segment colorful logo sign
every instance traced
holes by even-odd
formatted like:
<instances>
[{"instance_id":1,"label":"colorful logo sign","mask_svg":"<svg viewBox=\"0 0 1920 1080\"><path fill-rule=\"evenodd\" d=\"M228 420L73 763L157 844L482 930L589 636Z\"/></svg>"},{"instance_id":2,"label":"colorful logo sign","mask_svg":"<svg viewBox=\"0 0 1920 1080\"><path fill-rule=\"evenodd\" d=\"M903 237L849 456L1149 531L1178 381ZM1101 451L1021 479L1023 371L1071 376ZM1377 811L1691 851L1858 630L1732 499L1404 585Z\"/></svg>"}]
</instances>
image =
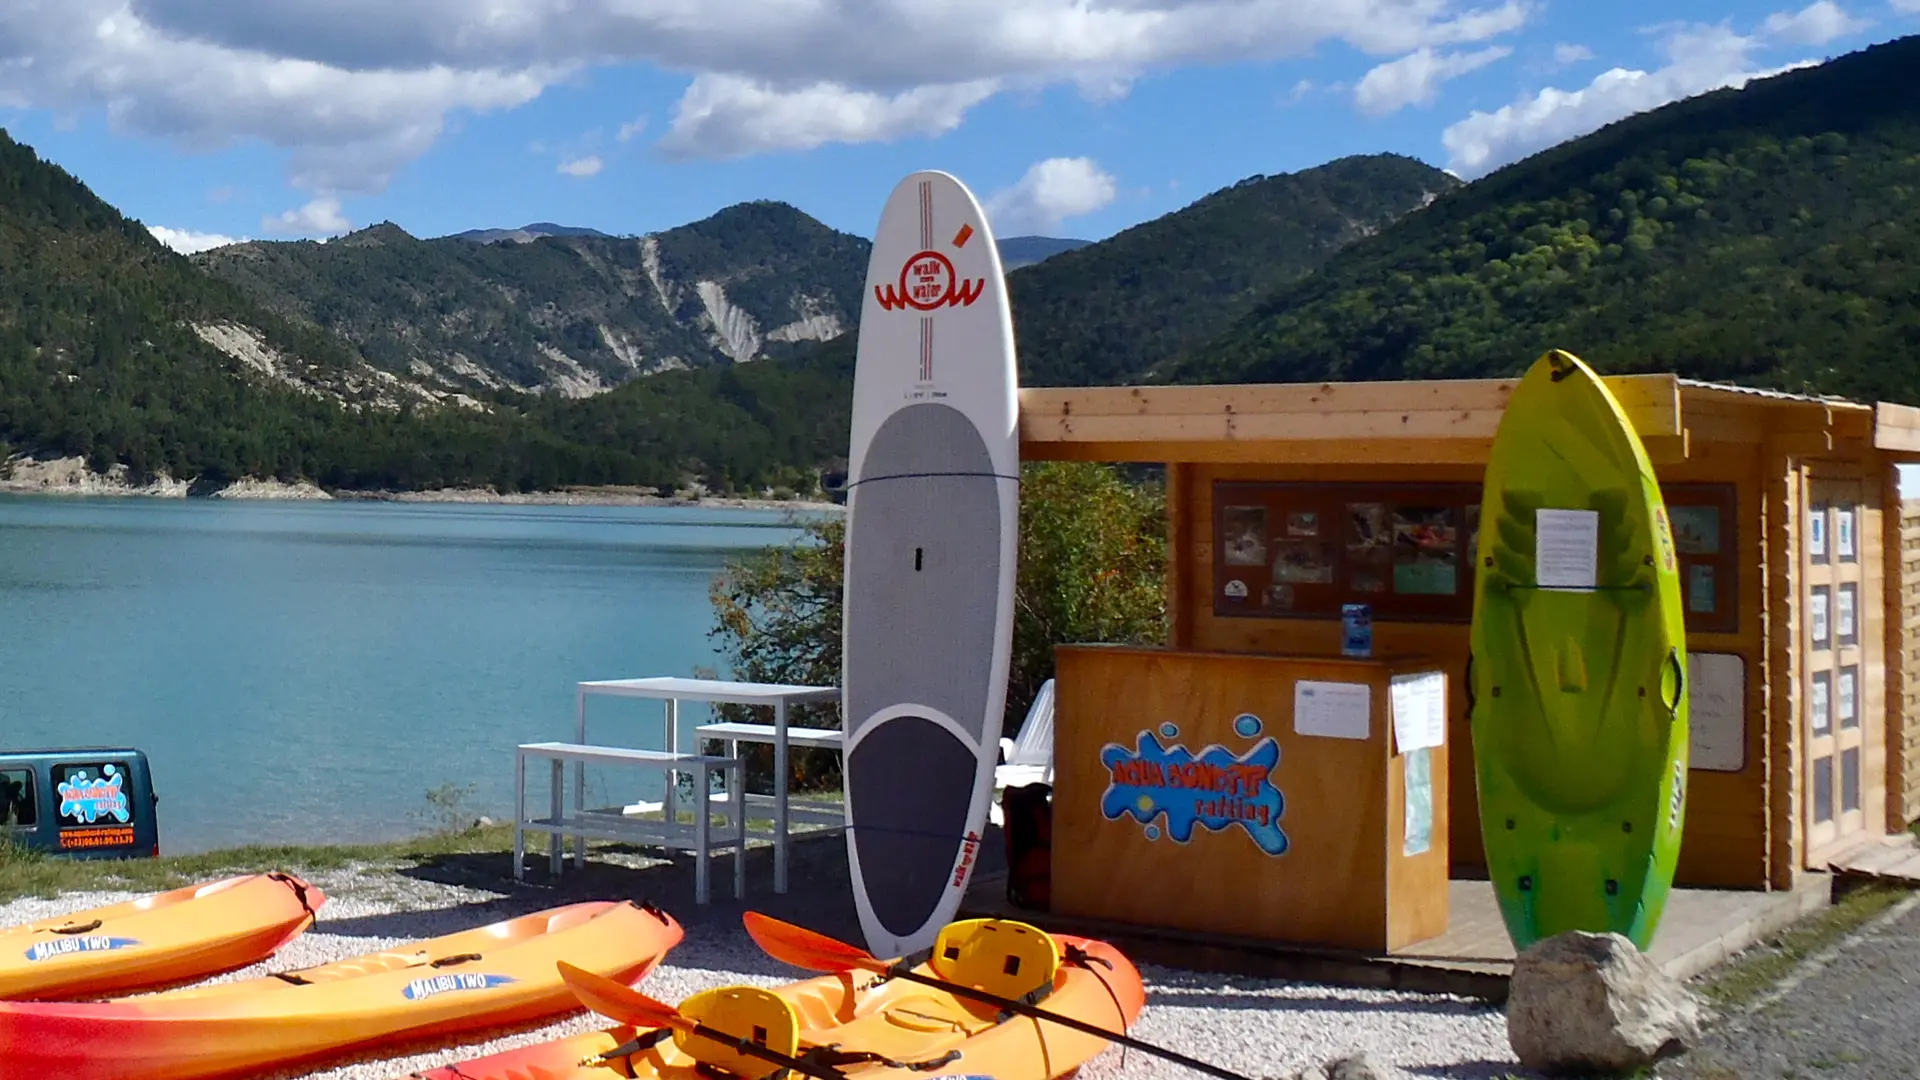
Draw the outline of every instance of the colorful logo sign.
<instances>
[{"instance_id":1,"label":"colorful logo sign","mask_svg":"<svg viewBox=\"0 0 1920 1080\"><path fill-rule=\"evenodd\" d=\"M76 773L77 780L63 781L56 786L61 800L59 811L61 816L90 824L109 816L122 823L130 821L129 803L123 787L124 778L112 764L102 766L102 777L88 780L83 773Z\"/></svg>"},{"instance_id":2,"label":"colorful logo sign","mask_svg":"<svg viewBox=\"0 0 1920 1080\"><path fill-rule=\"evenodd\" d=\"M1176 725L1165 724L1157 731L1140 731L1134 749L1110 742L1101 752L1102 763L1109 770L1109 785L1102 799L1102 814L1110 821L1129 815L1142 824L1148 840L1158 839L1161 832L1154 819L1164 816L1165 835L1179 844L1189 842L1196 824L1216 833L1238 825L1262 851L1278 856L1288 851L1289 841L1278 823L1284 812L1284 797L1268 777L1279 762L1280 748L1273 736L1264 737L1240 756L1215 743L1196 756L1183 745L1162 743L1179 737ZM1235 733L1250 740L1261 733L1259 718L1243 713L1234 722Z\"/></svg>"},{"instance_id":3,"label":"colorful logo sign","mask_svg":"<svg viewBox=\"0 0 1920 1080\"><path fill-rule=\"evenodd\" d=\"M36 943L25 952L26 959L31 963L57 957L84 953L105 952L141 945L137 939L97 935L89 936L62 937Z\"/></svg>"},{"instance_id":4,"label":"colorful logo sign","mask_svg":"<svg viewBox=\"0 0 1920 1080\"><path fill-rule=\"evenodd\" d=\"M408 1000L422 1000L448 992L490 989L515 982L513 977L502 975L475 973L460 973L426 977L409 982L403 992Z\"/></svg>"}]
</instances>

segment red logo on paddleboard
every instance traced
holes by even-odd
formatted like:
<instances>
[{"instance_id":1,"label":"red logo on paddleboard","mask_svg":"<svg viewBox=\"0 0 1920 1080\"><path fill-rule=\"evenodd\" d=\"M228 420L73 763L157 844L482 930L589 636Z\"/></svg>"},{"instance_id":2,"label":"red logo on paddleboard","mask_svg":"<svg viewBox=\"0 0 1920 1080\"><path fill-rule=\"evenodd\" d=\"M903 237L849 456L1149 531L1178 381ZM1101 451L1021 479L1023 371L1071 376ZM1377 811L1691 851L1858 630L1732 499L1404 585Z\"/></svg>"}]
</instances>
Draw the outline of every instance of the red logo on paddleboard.
<instances>
[{"instance_id":1,"label":"red logo on paddleboard","mask_svg":"<svg viewBox=\"0 0 1920 1080\"><path fill-rule=\"evenodd\" d=\"M966 838L960 863L953 874L952 887L958 888L964 885L974 861L979 843L979 837L977 833L969 832Z\"/></svg>"},{"instance_id":2,"label":"red logo on paddleboard","mask_svg":"<svg viewBox=\"0 0 1920 1080\"><path fill-rule=\"evenodd\" d=\"M897 285L874 286L876 297L885 310L909 307L922 311L932 311L941 307L970 306L984 292L985 278L961 279L948 256L936 251L924 250L910 257L903 265Z\"/></svg>"}]
</instances>

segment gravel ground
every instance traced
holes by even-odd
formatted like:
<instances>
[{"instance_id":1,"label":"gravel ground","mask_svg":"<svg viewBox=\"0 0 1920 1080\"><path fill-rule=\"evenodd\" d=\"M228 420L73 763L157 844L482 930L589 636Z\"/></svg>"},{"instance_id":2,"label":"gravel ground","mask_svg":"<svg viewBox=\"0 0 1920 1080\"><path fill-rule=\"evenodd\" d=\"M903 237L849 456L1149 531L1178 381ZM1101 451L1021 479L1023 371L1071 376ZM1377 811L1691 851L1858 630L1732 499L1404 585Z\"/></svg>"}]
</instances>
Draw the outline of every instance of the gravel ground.
<instances>
[{"instance_id":1,"label":"gravel ground","mask_svg":"<svg viewBox=\"0 0 1920 1080\"><path fill-rule=\"evenodd\" d=\"M1907 1080L1920 1075L1920 896L1910 897L1806 963L1765 998L1712 1028L1694 1052L1656 1070L1662 1080L1763 1080L1816 1077L1838 1080Z\"/></svg>"},{"instance_id":2,"label":"gravel ground","mask_svg":"<svg viewBox=\"0 0 1920 1080\"><path fill-rule=\"evenodd\" d=\"M788 895L772 894L770 851L758 847L749 858L746 903L731 898L731 863L715 861L713 903L701 908L692 902L692 863L598 857L556 887L546 884L543 859L522 886L510 882L508 855L458 856L410 869L365 868L310 876L330 897L314 927L264 964L221 977L228 980L336 960L554 905L590 898L651 898L683 922L687 936L641 989L669 1003L706 988L735 982L772 986L809 976L765 957L741 929L740 912L755 909L858 943L860 936L847 885L844 846L835 838L794 844ZM1149 1005L1131 1034L1253 1078L1290 1077L1298 1069L1365 1050L1418 1076L1492 1080L1522 1074L1507 1042L1503 1013L1477 1000L1206 974L1143 965ZM609 1024L583 1012L541 1028L480 1032L461 1039L339 1059L322 1070L267 1074L258 1080L398 1080L410 1072ZM1198 1075L1182 1067L1136 1050L1114 1048L1082 1069L1084 1080L1121 1080ZM125 894L97 893L0 905L1 926L125 899Z\"/></svg>"}]
</instances>

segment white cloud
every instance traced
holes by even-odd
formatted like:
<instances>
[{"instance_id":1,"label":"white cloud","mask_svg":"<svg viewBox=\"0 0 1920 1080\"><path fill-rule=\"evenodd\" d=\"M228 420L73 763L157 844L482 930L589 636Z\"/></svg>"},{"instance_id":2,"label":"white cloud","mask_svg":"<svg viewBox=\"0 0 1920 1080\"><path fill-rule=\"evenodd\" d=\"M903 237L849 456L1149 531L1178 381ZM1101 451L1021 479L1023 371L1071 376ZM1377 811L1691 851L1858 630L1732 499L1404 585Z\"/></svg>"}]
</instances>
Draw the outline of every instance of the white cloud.
<instances>
[{"instance_id":1,"label":"white cloud","mask_svg":"<svg viewBox=\"0 0 1920 1080\"><path fill-rule=\"evenodd\" d=\"M624 143L630 141L644 132L648 125L648 117L643 115L632 121L622 124L617 133L617 141Z\"/></svg>"},{"instance_id":2,"label":"white cloud","mask_svg":"<svg viewBox=\"0 0 1920 1080\"><path fill-rule=\"evenodd\" d=\"M148 229L161 243L179 253L188 255L219 247L246 242L246 238L237 238L220 234L207 233L150 225Z\"/></svg>"},{"instance_id":3,"label":"white cloud","mask_svg":"<svg viewBox=\"0 0 1920 1080\"><path fill-rule=\"evenodd\" d=\"M1775 13L1767 18L1762 27L1763 33L1780 41L1807 46L1819 46L1839 38L1862 31L1872 25L1869 20L1855 19L1848 15L1832 0L1818 0L1795 14Z\"/></svg>"},{"instance_id":4,"label":"white cloud","mask_svg":"<svg viewBox=\"0 0 1920 1080\"><path fill-rule=\"evenodd\" d=\"M1889 0L1889 5L1894 11L1904 14L1920 14L1920 0Z\"/></svg>"},{"instance_id":5,"label":"white cloud","mask_svg":"<svg viewBox=\"0 0 1920 1080\"><path fill-rule=\"evenodd\" d=\"M341 211L341 201L336 197L324 196L310 201L302 207L262 219L262 228L265 232L303 236L331 236L350 231L352 227Z\"/></svg>"},{"instance_id":6,"label":"white cloud","mask_svg":"<svg viewBox=\"0 0 1920 1080\"><path fill-rule=\"evenodd\" d=\"M598 155L589 155L584 157L564 159L557 167L557 172L576 178L586 178L594 176L602 171L604 162Z\"/></svg>"},{"instance_id":7,"label":"white cloud","mask_svg":"<svg viewBox=\"0 0 1920 1080\"><path fill-rule=\"evenodd\" d=\"M991 93L1069 84L1096 101L1123 95L1141 77L1182 64L1283 60L1337 42L1379 57L1480 43L1525 25L1537 0L1053 0L976 0L968 4L914 0L761 0L745 18L736 4L681 0L16 0L0 6L0 101L53 109L104 107L117 127L201 149L254 138L289 152L291 179L312 191L377 192L402 167L431 146L459 111L514 108L594 66L640 62L688 76L689 86L660 142L673 156L716 158L949 130Z\"/></svg>"},{"instance_id":8,"label":"white cloud","mask_svg":"<svg viewBox=\"0 0 1920 1080\"><path fill-rule=\"evenodd\" d=\"M825 144L891 141L912 135L935 136L957 128L968 109L993 94L997 87L992 81L919 87L893 96L861 91L826 81L786 92L755 81L724 75L703 75L697 78L676 107L672 128L658 146L674 157L731 158L772 151L812 149Z\"/></svg>"},{"instance_id":9,"label":"white cloud","mask_svg":"<svg viewBox=\"0 0 1920 1080\"><path fill-rule=\"evenodd\" d=\"M1354 99L1357 108L1370 115L1383 115L1414 104L1430 104L1441 83L1479 69L1511 54L1511 47L1492 46L1475 52L1435 53L1431 48L1423 47L1404 57L1372 67L1354 88Z\"/></svg>"},{"instance_id":10,"label":"white cloud","mask_svg":"<svg viewBox=\"0 0 1920 1080\"><path fill-rule=\"evenodd\" d=\"M1586 45L1561 43L1555 46L1553 54L1555 62L1561 66L1565 66L1593 59L1595 54Z\"/></svg>"},{"instance_id":11,"label":"white cloud","mask_svg":"<svg viewBox=\"0 0 1920 1080\"><path fill-rule=\"evenodd\" d=\"M1066 219L1089 214L1110 204L1117 195L1117 180L1089 157L1056 157L1033 164L1017 183L988 197L984 206L996 235L1004 236L1054 232Z\"/></svg>"},{"instance_id":12,"label":"white cloud","mask_svg":"<svg viewBox=\"0 0 1920 1080\"><path fill-rule=\"evenodd\" d=\"M1752 57L1766 43L1760 35L1740 36L1723 23L1716 25L1694 24L1671 30L1662 45L1668 63L1652 71L1615 67L1595 77L1586 87L1570 91L1549 87L1490 113L1477 110L1444 130L1441 141L1449 153L1448 170L1469 180L1535 152L1633 115L1683 98L1726 87L1740 87L1753 80L1815 63L1809 59L1763 68Z\"/></svg>"},{"instance_id":13,"label":"white cloud","mask_svg":"<svg viewBox=\"0 0 1920 1080\"><path fill-rule=\"evenodd\" d=\"M384 187L396 169L432 145L453 110L515 107L535 98L552 75L544 68L504 69L423 64L407 68L354 70L299 57L296 50L244 50L158 25L142 15L149 5L124 0L0 3L0 101L57 111L102 108L113 130L167 139L189 150L213 150L240 139L260 140L290 152L290 177L296 185L316 190L373 191Z\"/></svg>"}]
</instances>

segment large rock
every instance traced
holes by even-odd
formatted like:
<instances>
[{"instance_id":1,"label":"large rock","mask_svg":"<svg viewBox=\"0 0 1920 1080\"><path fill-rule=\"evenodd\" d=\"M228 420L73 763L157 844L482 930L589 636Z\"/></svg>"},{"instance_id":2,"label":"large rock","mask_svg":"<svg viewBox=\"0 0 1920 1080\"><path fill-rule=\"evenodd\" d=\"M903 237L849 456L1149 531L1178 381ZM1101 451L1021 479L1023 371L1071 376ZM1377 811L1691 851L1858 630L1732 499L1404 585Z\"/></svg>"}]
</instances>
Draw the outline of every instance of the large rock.
<instances>
[{"instance_id":1,"label":"large rock","mask_svg":"<svg viewBox=\"0 0 1920 1080\"><path fill-rule=\"evenodd\" d=\"M1681 1052L1698 1039L1707 1010L1691 989L1669 976L1622 934L1570 931L1536 943L1516 959L1506 1007L1510 1044L1523 1065L1553 1076L1638 1069Z\"/></svg>"}]
</instances>

